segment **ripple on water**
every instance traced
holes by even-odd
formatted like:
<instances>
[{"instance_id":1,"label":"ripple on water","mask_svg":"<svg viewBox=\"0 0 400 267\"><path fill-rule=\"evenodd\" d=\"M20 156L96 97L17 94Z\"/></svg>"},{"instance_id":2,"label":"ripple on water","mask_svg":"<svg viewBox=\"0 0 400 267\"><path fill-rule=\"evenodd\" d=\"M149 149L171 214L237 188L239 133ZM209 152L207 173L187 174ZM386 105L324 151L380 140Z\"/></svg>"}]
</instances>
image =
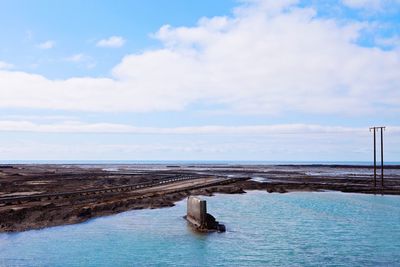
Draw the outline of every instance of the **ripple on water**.
<instances>
[{"instance_id":1,"label":"ripple on water","mask_svg":"<svg viewBox=\"0 0 400 267\"><path fill-rule=\"evenodd\" d=\"M185 201L178 202L175 207L155 210L141 210L127 212L112 216L95 219L82 224L49 228L42 230L11 234L0 234L0 266L146 266L150 265L169 266L262 266L270 265L288 266L299 265L316 266L325 265L358 266L395 265L400 263L400 197L392 196L381 196L327 192L322 193L312 192L281 194L271 194L256 191L243 195L220 195L210 198L206 197L209 211L227 226L227 232L206 235L193 232L182 217L186 209Z\"/></svg>"}]
</instances>

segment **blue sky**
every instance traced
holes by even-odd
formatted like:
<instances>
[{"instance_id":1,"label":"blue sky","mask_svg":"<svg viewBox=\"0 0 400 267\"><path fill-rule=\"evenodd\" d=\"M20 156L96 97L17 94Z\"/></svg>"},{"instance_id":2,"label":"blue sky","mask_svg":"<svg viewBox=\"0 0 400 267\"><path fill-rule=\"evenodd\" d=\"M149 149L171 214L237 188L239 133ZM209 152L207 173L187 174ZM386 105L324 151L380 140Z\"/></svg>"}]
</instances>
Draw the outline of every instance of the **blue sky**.
<instances>
[{"instance_id":1,"label":"blue sky","mask_svg":"<svg viewBox=\"0 0 400 267\"><path fill-rule=\"evenodd\" d=\"M160 43L148 36L158 30L164 24L193 26L200 17L228 14L235 5L235 1L184 1L180 0L164 1L119 1L112 3L97 1L70 1L62 3L53 1L25 1L3 1L0 13L0 22L2 26L1 55L3 61L10 61L24 70L42 74L49 78L61 79L76 76L107 76L113 66L119 63L124 55L140 52L147 49L160 47ZM112 36L121 36L127 40L126 45L111 52L95 46L97 41ZM87 68L84 63L78 66L61 60L73 55L83 53L96 62L96 68ZM55 41L54 48L41 50L36 46L49 40ZM31 64L39 64L33 68Z\"/></svg>"},{"instance_id":2,"label":"blue sky","mask_svg":"<svg viewBox=\"0 0 400 267\"><path fill-rule=\"evenodd\" d=\"M371 136L367 127L374 125L388 125L385 135L387 160L400 162L400 2L396 0L284 1L261 0L229 1L152 1L118 1L114 3L103 1L1 1L0 15L0 159L108 160L291 160L362 161L371 159Z\"/></svg>"}]
</instances>

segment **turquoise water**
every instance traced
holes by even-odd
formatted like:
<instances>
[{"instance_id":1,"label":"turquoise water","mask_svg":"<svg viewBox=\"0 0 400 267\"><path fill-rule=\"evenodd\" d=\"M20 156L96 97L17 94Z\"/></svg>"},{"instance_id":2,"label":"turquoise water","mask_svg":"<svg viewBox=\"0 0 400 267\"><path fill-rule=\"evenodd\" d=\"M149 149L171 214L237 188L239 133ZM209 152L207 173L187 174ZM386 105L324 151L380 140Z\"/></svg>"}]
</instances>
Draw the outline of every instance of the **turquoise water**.
<instances>
[{"instance_id":1,"label":"turquoise water","mask_svg":"<svg viewBox=\"0 0 400 267\"><path fill-rule=\"evenodd\" d=\"M42 230L11 234L0 234L0 266L300 266L400 266L400 197L337 193L333 192L311 193L271 194L263 192L253 192L243 195L219 195L208 199L208 210L227 226L227 232L203 235L192 232L183 218L187 204L182 200L175 207L162 209L133 211L96 219L77 225L55 227Z\"/></svg>"}]
</instances>

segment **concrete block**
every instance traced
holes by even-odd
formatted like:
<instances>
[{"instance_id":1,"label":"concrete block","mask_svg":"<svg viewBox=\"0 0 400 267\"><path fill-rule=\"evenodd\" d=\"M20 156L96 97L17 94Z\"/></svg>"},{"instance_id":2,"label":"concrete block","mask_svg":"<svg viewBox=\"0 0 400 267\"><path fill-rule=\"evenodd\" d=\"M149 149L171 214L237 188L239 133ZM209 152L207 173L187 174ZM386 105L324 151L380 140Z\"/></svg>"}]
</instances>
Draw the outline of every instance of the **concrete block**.
<instances>
[{"instance_id":1,"label":"concrete block","mask_svg":"<svg viewBox=\"0 0 400 267\"><path fill-rule=\"evenodd\" d=\"M194 196L189 196L187 202L187 213L186 218L197 230L202 231L216 231L225 232L225 226L218 223L213 216L207 213L206 201Z\"/></svg>"},{"instance_id":2,"label":"concrete block","mask_svg":"<svg viewBox=\"0 0 400 267\"><path fill-rule=\"evenodd\" d=\"M206 205L206 201L194 196L189 196L187 202L187 219L193 224L197 227L201 228L205 226L206 220L207 209Z\"/></svg>"}]
</instances>

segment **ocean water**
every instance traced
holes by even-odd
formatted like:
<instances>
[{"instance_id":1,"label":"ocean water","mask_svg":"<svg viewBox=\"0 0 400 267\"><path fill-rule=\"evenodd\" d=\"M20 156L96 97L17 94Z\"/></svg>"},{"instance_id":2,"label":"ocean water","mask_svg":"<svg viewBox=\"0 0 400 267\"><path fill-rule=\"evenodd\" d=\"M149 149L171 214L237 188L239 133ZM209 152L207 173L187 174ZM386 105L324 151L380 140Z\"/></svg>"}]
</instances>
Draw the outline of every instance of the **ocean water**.
<instances>
[{"instance_id":1,"label":"ocean water","mask_svg":"<svg viewBox=\"0 0 400 267\"><path fill-rule=\"evenodd\" d=\"M10 234L0 234L0 266L400 266L400 196L388 196L338 193L334 192L272 194L256 191L241 195L219 195L207 198L209 212L226 225L228 232L222 233L200 234L193 232L182 217L185 213L186 201L178 202L175 207L160 209L131 211L111 216L94 219L85 223Z\"/></svg>"},{"instance_id":2,"label":"ocean water","mask_svg":"<svg viewBox=\"0 0 400 267\"><path fill-rule=\"evenodd\" d=\"M283 165L301 165L305 164L344 165L366 165L373 166L373 161L264 161L228 160L1 160L0 164L63 164L86 165L97 165L101 164L112 165L124 164L133 165L181 165ZM384 165L400 165L400 161L386 161ZM381 162L377 162L378 166Z\"/></svg>"}]
</instances>

